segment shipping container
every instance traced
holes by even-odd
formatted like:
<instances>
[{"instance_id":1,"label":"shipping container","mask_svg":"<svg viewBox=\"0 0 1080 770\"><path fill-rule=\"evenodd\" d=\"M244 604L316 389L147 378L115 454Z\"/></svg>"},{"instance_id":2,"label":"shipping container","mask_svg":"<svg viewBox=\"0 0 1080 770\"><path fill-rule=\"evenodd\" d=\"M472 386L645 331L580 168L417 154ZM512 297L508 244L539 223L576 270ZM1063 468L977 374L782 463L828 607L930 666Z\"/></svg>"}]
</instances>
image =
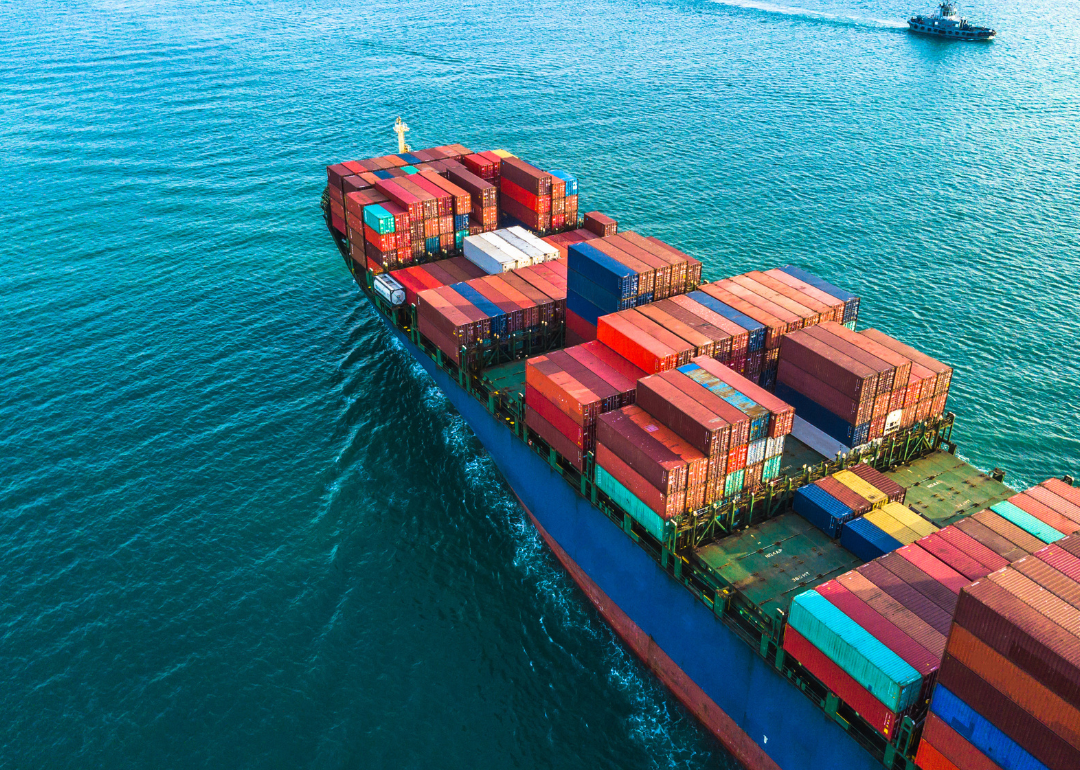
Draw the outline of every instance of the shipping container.
<instances>
[{"instance_id":1,"label":"shipping container","mask_svg":"<svg viewBox=\"0 0 1080 770\"><path fill-rule=\"evenodd\" d=\"M1014 662L994 650L961 626L954 626L948 640L947 654L959 662L1035 717L1074 747L1080 747L1080 710L1070 704L1026 672Z\"/></svg>"},{"instance_id":2,"label":"shipping container","mask_svg":"<svg viewBox=\"0 0 1080 770\"><path fill-rule=\"evenodd\" d=\"M953 623L967 630L997 652L1013 661L1026 672L1073 706L1080 709L1080 639L1059 626L1008 591L990 580L979 580L961 593Z\"/></svg>"},{"instance_id":3,"label":"shipping container","mask_svg":"<svg viewBox=\"0 0 1080 770\"><path fill-rule=\"evenodd\" d=\"M1080 525L1075 522L1067 516L1048 506L1027 493L1021 493L1009 498L1008 502L1038 519L1060 533L1067 535L1072 534L1080 530Z\"/></svg>"},{"instance_id":4,"label":"shipping container","mask_svg":"<svg viewBox=\"0 0 1080 770\"><path fill-rule=\"evenodd\" d=\"M932 711L947 725L951 727L967 739L975 747L1005 770L1044 770L1045 766L974 709L945 687L940 685L935 688L931 704Z\"/></svg>"},{"instance_id":5,"label":"shipping container","mask_svg":"<svg viewBox=\"0 0 1080 770\"><path fill-rule=\"evenodd\" d=\"M814 485L809 485L796 490L793 496L792 504L794 511L833 538L838 536L844 523L850 521L856 517L855 512L819 487Z\"/></svg>"},{"instance_id":6,"label":"shipping container","mask_svg":"<svg viewBox=\"0 0 1080 770\"><path fill-rule=\"evenodd\" d=\"M959 597L938 580L897 553L893 552L873 562L884 567L939 607L951 620Z\"/></svg>"},{"instance_id":7,"label":"shipping container","mask_svg":"<svg viewBox=\"0 0 1080 770\"><path fill-rule=\"evenodd\" d=\"M916 763L921 770L960 770L957 766L944 757L935 747L924 738L920 741L915 759Z\"/></svg>"},{"instance_id":8,"label":"shipping container","mask_svg":"<svg viewBox=\"0 0 1080 770\"><path fill-rule=\"evenodd\" d=\"M1045 543L1052 543L1063 537L1062 533L1009 502L1003 501L990 506L990 510L996 513L1007 520Z\"/></svg>"},{"instance_id":9,"label":"shipping container","mask_svg":"<svg viewBox=\"0 0 1080 770\"><path fill-rule=\"evenodd\" d=\"M548 422L541 417L530 407L526 404L526 424L532 430L553 449L579 471L583 469L583 454L578 448Z\"/></svg>"},{"instance_id":10,"label":"shipping container","mask_svg":"<svg viewBox=\"0 0 1080 770\"><path fill-rule=\"evenodd\" d=\"M626 411L636 407L626 407L601 415L597 421L597 442L605 445L632 469L663 494L668 495L687 487L687 465L683 458L670 449L661 441L633 421Z\"/></svg>"},{"instance_id":11,"label":"shipping container","mask_svg":"<svg viewBox=\"0 0 1080 770\"><path fill-rule=\"evenodd\" d=\"M1080 506L1048 488L1041 485L1027 490L1027 494L1047 507L1075 522L1080 521ZM1054 487L1060 491L1065 490L1064 484Z\"/></svg>"},{"instance_id":12,"label":"shipping container","mask_svg":"<svg viewBox=\"0 0 1080 770\"><path fill-rule=\"evenodd\" d=\"M865 519L876 527L896 540L902 545L907 545L915 542L923 536L902 524L883 509L875 509L865 515Z\"/></svg>"},{"instance_id":13,"label":"shipping container","mask_svg":"<svg viewBox=\"0 0 1080 770\"><path fill-rule=\"evenodd\" d=\"M794 266L789 265L778 269L819 289L827 294L844 301L845 307L843 318L843 323L853 323L857 320L859 307L859 297L828 282L806 271Z\"/></svg>"},{"instance_id":14,"label":"shipping container","mask_svg":"<svg viewBox=\"0 0 1080 770\"><path fill-rule=\"evenodd\" d=\"M1008 562L1012 562L1025 556L1028 552L974 519L969 517L958 521L954 526L958 529L1001 556Z\"/></svg>"},{"instance_id":15,"label":"shipping container","mask_svg":"<svg viewBox=\"0 0 1080 770\"><path fill-rule=\"evenodd\" d=\"M738 374L712 360L700 358L691 362L744 395L768 411L770 418L767 435L771 438L783 437L791 432L795 413L794 407Z\"/></svg>"},{"instance_id":16,"label":"shipping container","mask_svg":"<svg viewBox=\"0 0 1080 770\"><path fill-rule=\"evenodd\" d=\"M899 717L864 687L789 625L784 632L783 649L795 658L808 671L881 734L890 740L894 736Z\"/></svg>"},{"instance_id":17,"label":"shipping container","mask_svg":"<svg viewBox=\"0 0 1080 770\"><path fill-rule=\"evenodd\" d=\"M911 585L890 571L877 559L861 566L856 570L864 577L918 617L922 619L944 638L948 638L952 619L951 614L945 611Z\"/></svg>"},{"instance_id":18,"label":"shipping container","mask_svg":"<svg viewBox=\"0 0 1080 770\"><path fill-rule=\"evenodd\" d=\"M974 558L946 540L942 535L943 530L918 540L917 545L971 581L984 577L992 571Z\"/></svg>"},{"instance_id":19,"label":"shipping container","mask_svg":"<svg viewBox=\"0 0 1080 770\"><path fill-rule=\"evenodd\" d=\"M592 211L584 213L584 218L583 227L589 231L600 237L614 236L617 232L617 222L613 219L597 211Z\"/></svg>"},{"instance_id":20,"label":"shipping container","mask_svg":"<svg viewBox=\"0 0 1080 770\"><path fill-rule=\"evenodd\" d=\"M717 452L726 452L730 433L730 426L728 422L662 378L662 375L651 375L640 380L637 387L637 404L658 419L691 445L707 456Z\"/></svg>"},{"instance_id":21,"label":"shipping container","mask_svg":"<svg viewBox=\"0 0 1080 770\"><path fill-rule=\"evenodd\" d=\"M926 718L920 746L920 758L922 754L921 746L929 742L947 761L954 764L957 770L1002 770L1002 768L986 756L966 739L946 724L931 711ZM921 770L931 769L920 764Z\"/></svg>"},{"instance_id":22,"label":"shipping container","mask_svg":"<svg viewBox=\"0 0 1080 770\"><path fill-rule=\"evenodd\" d=\"M947 391L951 382L952 368L915 349L875 329L871 328L862 330L858 332L881 345L895 351L935 373L935 383L931 394L938 395Z\"/></svg>"},{"instance_id":23,"label":"shipping container","mask_svg":"<svg viewBox=\"0 0 1080 770\"><path fill-rule=\"evenodd\" d=\"M901 630L932 655L936 665L944 653L946 642L946 636L935 629L924 620L894 599L886 592L856 570L852 570L840 576L837 581Z\"/></svg>"},{"instance_id":24,"label":"shipping container","mask_svg":"<svg viewBox=\"0 0 1080 770\"><path fill-rule=\"evenodd\" d=\"M922 679L917 671L818 593L812 590L798 595L792 601L789 618L790 625L893 712L899 712L914 704L922 687Z\"/></svg>"},{"instance_id":25,"label":"shipping container","mask_svg":"<svg viewBox=\"0 0 1080 770\"><path fill-rule=\"evenodd\" d=\"M992 571L1008 566L1009 562L999 554L988 548L953 525L943 528L938 534L944 540L981 564L987 569Z\"/></svg>"},{"instance_id":26,"label":"shipping container","mask_svg":"<svg viewBox=\"0 0 1080 770\"><path fill-rule=\"evenodd\" d=\"M1044 547L1045 543L988 508L972 515L971 518L1012 542L1027 553L1033 553Z\"/></svg>"},{"instance_id":27,"label":"shipping container","mask_svg":"<svg viewBox=\"0 0 1080 770\"><path fill-rule=\"evenodd\" d=\"M682 513L685 508L686 490L682 488L669 492L662 492L646 480L610 449L606 444L597 443L597 468L603 468L613 481L617 481L619 486L605 485L600 488L608 494L636 520L658 539L663 539L665 523Z\"/></svg>"}]
</instances>

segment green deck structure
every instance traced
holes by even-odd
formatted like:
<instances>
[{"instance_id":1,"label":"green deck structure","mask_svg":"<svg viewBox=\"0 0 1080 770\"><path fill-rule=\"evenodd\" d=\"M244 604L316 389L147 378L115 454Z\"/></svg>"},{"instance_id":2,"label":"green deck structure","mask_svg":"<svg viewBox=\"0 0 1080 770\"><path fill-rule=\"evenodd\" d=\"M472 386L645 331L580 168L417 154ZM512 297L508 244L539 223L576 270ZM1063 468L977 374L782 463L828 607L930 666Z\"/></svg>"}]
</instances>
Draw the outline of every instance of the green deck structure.
<instances>
[{"instance_id":1,"label":"green deck structure","mask_svg":"<svg viewBox=\"0 0 1080 770\"><path fill-rule=\"evenodd\" d=\"M1014 490L965 462L954 454L939 450L904 466L897 467L885 474L907 489L905 505L940 528L946 526L1017 494Z\"/></svg>"},{"instance_id":2,"label":"green deck structure","mask_svg":"<svg viewBox=\"0 0 1080 770\"><path fill-rule=\"evenodd\" d=\"M797 514L786 513L697 550L696 556L766 614L772 616L777 608L785 611L794 596L859 566L863 562Z\"/></svg>"}]
</instances>

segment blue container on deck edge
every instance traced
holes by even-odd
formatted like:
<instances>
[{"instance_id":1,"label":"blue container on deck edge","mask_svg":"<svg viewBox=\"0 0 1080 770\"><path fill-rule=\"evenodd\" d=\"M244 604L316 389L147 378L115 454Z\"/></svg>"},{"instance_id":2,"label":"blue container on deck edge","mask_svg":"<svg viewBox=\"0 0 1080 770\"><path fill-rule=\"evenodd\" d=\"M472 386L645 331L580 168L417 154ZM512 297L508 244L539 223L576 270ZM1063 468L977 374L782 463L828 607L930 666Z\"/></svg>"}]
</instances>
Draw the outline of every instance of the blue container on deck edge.
<instances>
[{"instance_id":1,"label":"blue container on deck edge","mask_svg":"<svg viewBox=\"0 0 1080 770\"><path fill-rule=\"evenodd\" d=\"M386 170L377 170L372 172L376 177L382 180L387 180L395 178L393 174Z\"/></svg>"},{"instance_id":2,"label":"blue container on deck edge","mask_svg":"<svg viewBox=\"0 0 1080 770\"><path fill-rule=\"evenodd\" d=\"M572 312L595 327L599 316L606 315L613 311L602 310L588 300L573 292L567 292L566 305L567 310Z\"/></svg>"},{"instance_id":3,"label":"blue container on deck edge","mask_svg":"<svg viewBox=\"0 0 1080 770\"><path fill-rule=\"evenodd\" d=\"M637 294L638 276L632 269L585 243L569 245L567 265L569 269L588 279L605 291L619 298L635 298ZM568 280L568 289L572 288Z\"/></svg>"},{"instance_id":4,"label":"blue container on deck edge","mask_svg":"<svg viewBox=\"0 0 1080 770\"><path fill-rule=\"evenodd\" d=\"M900 548L903 544L864 518L860 517L844 523L841 532L840 545L865 562L870 561Z\"/></svg>"},{"instance_id":5,"label":"blue container on deck edge","mask_svg":"<svg viewBox=\"0 0 1080 770\"><path fill-rule=\"evenodd\" d=\"M775 387L775 395L795 408L797 416L805 420L820 430L848 447L856 447L866 443L869 436L870 422L855 426L783 383L778 382Z\"/></svg>"},{"instance_id":6,"label":"blue container on deck edge","mask_svg":"<svg viewBox=\"0 0 1080 770\"><path fill-rule=\"evenodd\" d=\"M819 487L812 485L808 485L797 490L793 497L793 508L798 514L833 538L839 534L845 522L855 518L855 512Z\"/></svg>"},{"instance_id":7,"label":"blue container on deck edge","mask_svg":"<svg viewBox=\"0 0 1080 770\"><path fill-rule=\"evenodd\" d=\"M930 709L950 727L1004 770L1047 770L1046 766L1021 747L974 709L945 687L937 685L934 690Z\"/></svg>"},{"instance_id":8,"label":"blue container on deck edge","mask_svg":"<svg viewBox=\"0 0 1080 770\"><path fill-rule=\"evenodd\" d=\"M557 170L547 172L566 183L566 189L565 194L568 196L578 194L578 182L574 176L564 171Z\"/></svg>"},{"instance_id":9,"label":"blue container on deck edge","mask_svg":"<svg viewBox=\"0 0 1080 770\"><path fill-rule=\"evenodd\" d=\"M402 153L395 156L409 164L417 164L424 162L416 156L409 153Z\"/></svg>"},{"instance_id":10,"label":"blue container on deck edge","mask_svg":"<svg viewBox=\"0 0 1080 770\"><path fill-rule=\"evenodd\" d=\"M621 298L613 295L582 275L568 268L567 273L567 294L575 294L587 300L605 313L611 313L631 308L634 306L635 297Z\"/></svg>"},{"instance_id":11,"label":"blue container on deck edge","mask_svg":"<svg viewBox=\"0 0 1080 770\"><path fill-rule=\"evenodd\" d=\"M457 231L468 229L469 223L469 217L466 213L465 215L454 215L454 230Z\"/></svg>"},{"instance_id":12,"label":"blue container on deck edge","mask_svg":"<svg viewBox=\"0 0 1080 770\"><path fill-rule=\"evenodd\" d=\"M686 295L703 306L743 327L749 331L748 342L748 352L753 352L762 349L764 345L766 332L765 326L751 318L700 290L695 290Z\"/></svg>"},{"instance_id":13,"label":"blue container on deck edge","mask_svg":"<svg viewBox=\"0 0 1080 770\"><path fill-rule=\"evenodd\" d=\"M790 265L778 269L838 299L843 300L845 304L844 309L843 323L848 323L857 320L860 300L858 296L840 288L798 267Z\"/></svg>"}]
</instances>

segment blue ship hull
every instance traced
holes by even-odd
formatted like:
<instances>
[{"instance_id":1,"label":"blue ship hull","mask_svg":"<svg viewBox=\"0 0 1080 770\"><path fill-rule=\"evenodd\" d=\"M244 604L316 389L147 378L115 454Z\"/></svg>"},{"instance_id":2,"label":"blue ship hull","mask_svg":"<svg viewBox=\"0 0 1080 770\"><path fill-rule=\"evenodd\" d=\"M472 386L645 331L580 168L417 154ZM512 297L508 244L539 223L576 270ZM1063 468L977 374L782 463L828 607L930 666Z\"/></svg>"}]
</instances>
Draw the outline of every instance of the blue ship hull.
<instances>
[{"instance_id":1,"label":"blue ship hull","mask_svg":"<svg viewBox=\"0 0 1080 770\"><path fill-rule=\"evenodd\" d=\"M712 611L669 575L620 528L576 492L554 470L379 313L389 329L427 371L482 442L549 547L621 638L748 770L818 770L832 767L847 770L881 770L881 765L719 619Z\"/></svg>"}]
</instances>

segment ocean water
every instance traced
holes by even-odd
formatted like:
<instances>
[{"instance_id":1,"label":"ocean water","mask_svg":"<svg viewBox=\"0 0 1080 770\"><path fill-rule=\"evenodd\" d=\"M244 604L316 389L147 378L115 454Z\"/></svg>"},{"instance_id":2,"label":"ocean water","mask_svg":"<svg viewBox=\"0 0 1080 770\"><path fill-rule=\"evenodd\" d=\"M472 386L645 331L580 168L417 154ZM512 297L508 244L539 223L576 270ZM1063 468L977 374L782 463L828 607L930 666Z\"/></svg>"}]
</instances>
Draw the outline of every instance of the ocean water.
<instances>
[{"instance_id":1,"label":"ocean water","mask_svg":"<svg viewBox=\"0 0 1080 770\"><path fill-rule=\"evenodd\" d=\"M318 215L325 164L392 151L394 117L406 118L414 148L458 141L478 149L498 147L579 175L583 210L597 208L702 258L710 278L794 261L862 294L862 319L956 365L952 399L961 451L980 468L1003 467L1014 487L1080 469L1077 326L1080 309L1080 5L1047 1L981 0L965 10L1001 31L996 43L970 46L908 36L901 24L913 8L900 0L808 0L795 6L746 0L604 0L581 7L545 0L510 5L487 0L350 3L19 0L0 13L0 469L0 660L0 766L14 768L668 768L735 767L727 755L620 645L543 547L468 428L362 302Z\"/></svg>"}]
</instances>

